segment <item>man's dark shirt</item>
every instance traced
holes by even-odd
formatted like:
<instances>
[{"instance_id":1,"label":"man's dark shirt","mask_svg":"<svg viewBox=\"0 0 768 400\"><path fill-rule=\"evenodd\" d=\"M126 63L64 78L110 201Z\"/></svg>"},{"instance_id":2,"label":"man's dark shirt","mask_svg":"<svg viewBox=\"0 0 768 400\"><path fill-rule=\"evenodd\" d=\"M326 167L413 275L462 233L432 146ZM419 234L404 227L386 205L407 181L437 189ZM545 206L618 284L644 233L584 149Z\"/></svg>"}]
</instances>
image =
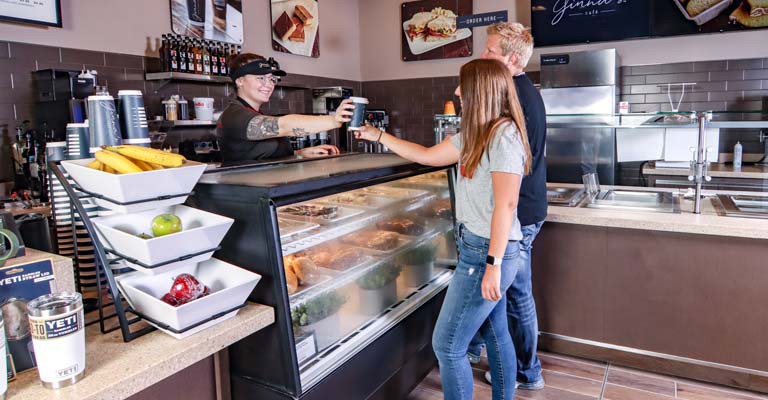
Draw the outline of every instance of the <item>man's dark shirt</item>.
<instances>
[{"instance_id":1,"label":"man's dark shirt","mask_svg":"<svg viewBox=\"0 0 768 400\"><path fill-rule=\"evenodd\" d=\"M255 110L239 97L236 101L232 101L222 114L217 125L217 135L221 146L222 162L229 162L254 160L285 157L293 154L289 140L283 137L279 138L255 141L247 139L247 128L252 118L262 114Z\"/></svg>"},{"instance_id":2,"label":"man's dark shirt","mask_svg":"<svg viewBox=\"0 0 768 400\"><path fill-rule=\"evenodd\" d=\"M544 156L544 152L546 137L546 110L541 96L530 79L524 74L513 77L526 122L526 129L532 155L531 173L523 178L520 191L517 215L522 226L534 224L545 220L547 212L546 163Z\"/></svg>"}]
</instances>

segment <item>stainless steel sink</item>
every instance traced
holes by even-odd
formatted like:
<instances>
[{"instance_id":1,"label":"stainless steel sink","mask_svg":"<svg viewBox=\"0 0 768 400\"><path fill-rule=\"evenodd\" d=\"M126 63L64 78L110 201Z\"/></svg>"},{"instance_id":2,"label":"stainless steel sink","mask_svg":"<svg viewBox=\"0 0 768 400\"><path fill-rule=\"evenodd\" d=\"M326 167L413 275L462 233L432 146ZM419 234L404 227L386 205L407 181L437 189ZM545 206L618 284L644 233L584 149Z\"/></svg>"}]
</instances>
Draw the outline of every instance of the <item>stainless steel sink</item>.
<instances>
[{"instance_id":1,"label":"stainless steel sink","mask_svg":"<svg viewBox=\"0 0 768 400\"><path fill-rule=\"evenodd\" d=\"M723 207L726 216L756 218L768 218L768 197L753 196L745 195L724 195L720 194L718 198Z\"/></svg>"},{"instance_id":2,"label":"stainless steel sink","mask_svg":"<svg viewBox=\"0 0 768 400\"><path fill-rule=\"evenodd\" d=\"M572 207L577 206L585 196L585 192L583 188L550 187L547 187L547 199L549 204L561 206Z\"/></svg>"},{"instance_id":3,"label":"stainless steel sink","mask_svg":"<svg viewBox=\"0 0 768 400\"><path fill-rule=\"evenodd\" d=\"M679 199L669 192L638 191L622 190L601 191L601 192L588 200L584 207L593 208L649 212L666 213L680 213Z\"/></svg>"}]
</instances>

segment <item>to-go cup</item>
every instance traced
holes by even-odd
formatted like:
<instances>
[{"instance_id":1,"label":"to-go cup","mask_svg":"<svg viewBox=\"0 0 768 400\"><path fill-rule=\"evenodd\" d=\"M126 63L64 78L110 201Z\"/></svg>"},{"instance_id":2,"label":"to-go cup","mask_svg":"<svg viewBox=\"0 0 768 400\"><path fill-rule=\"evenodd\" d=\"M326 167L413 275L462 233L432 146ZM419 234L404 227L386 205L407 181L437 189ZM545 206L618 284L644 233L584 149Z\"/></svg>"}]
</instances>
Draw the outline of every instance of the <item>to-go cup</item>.
<instances>
[{"instance_id":1,"label":"to-go cup","mask_svg":"<svg viewBox=\"0 0 768 400\"><path fill-rule=\"evenodd\" d=\"M351 120L348 124L348 130L353 131L358 130L364 125L365 119L366 109L369 102L367 98L359 97L350 97L350 98L355 106Z\"/></svg>"}]
</instances>

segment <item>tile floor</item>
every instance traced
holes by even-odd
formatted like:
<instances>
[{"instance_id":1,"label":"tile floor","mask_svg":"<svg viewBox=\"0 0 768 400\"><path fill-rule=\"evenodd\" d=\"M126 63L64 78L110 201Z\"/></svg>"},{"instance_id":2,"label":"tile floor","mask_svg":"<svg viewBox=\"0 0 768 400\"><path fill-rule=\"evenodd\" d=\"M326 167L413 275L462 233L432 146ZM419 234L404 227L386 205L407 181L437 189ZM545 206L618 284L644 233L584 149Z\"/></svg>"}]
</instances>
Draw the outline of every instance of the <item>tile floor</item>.
<instances>
[{"instance_id":1,"label":"tile floor","mask_svg":"<svg viewBox=\"0 0 768 400\"><path fill-rule=\"evenodd\" d=\"M540 353L546 387L540 391L517 391L515 399L524 400L590 400L594 399L607 400L663 400L674 399L697 400L752 400L763 399L768 400L768 396L711 385L620 367L613 365L548 353ZM406 398L406 400L439 400L443 398L439 373L436 367ZM485 382L483 375L487 367L487 359L483 358L479 365L473 365L474 379L474 399L491 399L491 387Z\"/></svg>"}]
</instances>

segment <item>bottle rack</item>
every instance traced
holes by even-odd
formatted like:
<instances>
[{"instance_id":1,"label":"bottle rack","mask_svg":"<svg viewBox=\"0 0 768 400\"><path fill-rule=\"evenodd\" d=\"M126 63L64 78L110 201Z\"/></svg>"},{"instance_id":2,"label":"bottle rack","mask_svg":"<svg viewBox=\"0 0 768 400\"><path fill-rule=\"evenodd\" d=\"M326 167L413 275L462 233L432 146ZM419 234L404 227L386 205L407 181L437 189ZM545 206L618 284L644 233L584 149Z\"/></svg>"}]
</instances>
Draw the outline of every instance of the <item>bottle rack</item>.
<instances>
[{"instance_id":1,"label":"bottle rack","mask_svg":"<svg viewBox=\"0 0 768 400\"><path fill-rule=\"evenodd\" d=\"M62 186L70 200L70 211L75 248L74 266L76 283L76 291L81 292L77 261L78 248L76 234L76 223L73 215L77 214L93 244L97 275L96 278L98 319L85 324L90 325L98 321L101 333L105 334L120 329L124 342L129 342L155 330L154 326L146 324L136 324L143 320L176 334L183 333L244 307L248 301L233 308L216 314L180 330L175 329L161 322L155 320L133 309L123 297L118 288L112 266L123 261L127 261L149 269L156 268L173 263L187 260L199 255L219 250L219 247L194 254L186 255L173 260L149 266L105 247L96 232L95 227L85 209L82 200L96 198L114 203L118 205L128 205L159 201L182 196L188 196L193 193L165 196L126 203L122 203L112 200L101 195L84 190L78 186L69 183L59 162L49 162L49 169ZM104 298L104 288L101 282L105 279L111 301ZM108 325L108 321L117 318L117 324ZM110 306L115 308L113 312L108 312ZM108 259L107 254L116 256ZM51 212L55 212L53 203Z\"/></svg>"}]
</instances>

